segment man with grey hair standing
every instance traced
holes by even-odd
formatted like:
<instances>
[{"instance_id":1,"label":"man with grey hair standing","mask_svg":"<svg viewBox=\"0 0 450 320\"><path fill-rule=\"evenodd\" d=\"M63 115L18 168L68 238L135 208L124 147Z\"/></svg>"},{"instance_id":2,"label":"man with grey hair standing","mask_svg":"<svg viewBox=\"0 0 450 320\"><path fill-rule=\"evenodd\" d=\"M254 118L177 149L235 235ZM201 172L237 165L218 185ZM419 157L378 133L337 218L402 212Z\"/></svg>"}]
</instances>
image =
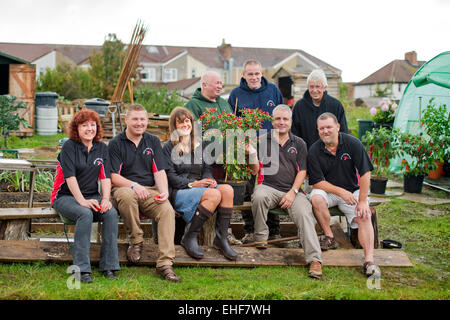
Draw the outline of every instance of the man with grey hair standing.
<instances>
[{"instance_id":1,"label":"man with grey hair standing","mask_svg":"<svg viewBox=\"0 0 450 320\"><path fill-rule=\"evenodd\" d=\"M339 100L329 95L326 90L328 85L325 73L320 69L316 69L311 72L307 79L307 84L308 88L301 99L295 104L292 117L292 133L300 137L306 142L308 149L310 148L313 143L319 139L317 127L317 119L323 112L329 112L335 115L340 125L340 132L348 133L347 123L344 108Z\"/></svg>"},{"instance_id":2,"label":"man with grey hair standing","mask_svg":"<svg viewBox=\"0 0 450 320\"><path fill-rule=\"evenodd\" d=\"M220 97L223 88L222 85L222 80L219 74L213 71L208 71L202 76L201 81L201 88L197 88L192 97L184 106L190 111L191 111L194 116L195 120L196 120L200 117L202 113L206 111L206 108L216 108L219 113L225 111L228 113L232 113L232 110L230 106L227 101Z\"/></svg>"},{"instance_id":3,"label":"man with grey hair standing","mask_svg":"<svg viewBox=\"0 0 450 320\"><path fill-rule=\"evenodd\" d=\"M286 210L298 228L306 262L310 265L309 276L313 278L320 278L322 274L321 249L315 228L315 224L311 205L302 189L302 185L306 176L307 164L307 149L304 141L290 132L292 111L289 106L280 104L273 111L273 130L259 138L266 143L268 149L265 156L260 160L262 164L261 175L258 181L262 182L256 187L252 197L252 212L254 219L255 242L258 249L266 249L269 235L269 229L266 222L269 210L278 207ZM278 152L278 159L270 159ZM278 171L271 167L276 163Z\"/></svg>"}]
</instances>

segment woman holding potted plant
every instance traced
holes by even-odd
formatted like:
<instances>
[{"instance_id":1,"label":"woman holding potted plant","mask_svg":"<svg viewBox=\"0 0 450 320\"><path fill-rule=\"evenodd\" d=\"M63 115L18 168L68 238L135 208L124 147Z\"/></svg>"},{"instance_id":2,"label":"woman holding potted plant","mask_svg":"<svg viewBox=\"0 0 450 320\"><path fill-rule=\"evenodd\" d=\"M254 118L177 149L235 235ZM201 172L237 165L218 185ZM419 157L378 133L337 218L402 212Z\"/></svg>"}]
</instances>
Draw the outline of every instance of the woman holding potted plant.
<instances>
[{"instance_id":1,"label":"woman holding potted plant","mask_svg":"<svg viewBox=\"0 0 450 320\"><path fill-rule=\"evenodd\" d=\"M237 254L230 246L227 239L227 232L233 209L233 190L231 186L226 184L218 185L212 174L211 166L203 158L203 150L202 143L194 136L194 119L189 110L183 107L177 107L172 110L169 120L169 131L172 139L163 146L163 152L170 167L167 171L168 180L171 187L169 198L176 212L182 213L182 217L188 225L181 242L188 255L196 259L202 259L204 254L198 244L198 235L203 225L217 210L216 227L216 234L213 244L218 249L230 260L236 260Z\"/></svg>"},{"instance_id":2,"label":"woman holding potted plant","mask_svg":"<svg viewBox=\"0 0 450 320\"><path fill-rule=\"evenodd\" d=\"M369 153L370 159L374 167L374 169L371 174L370 193L383 194L385 193L388 177L390 160L399 154L399 150L397 140L398 131L395 129L392 131L382 127L378 129L374 129L363 136L362 140L365 144L366 151Z\"/></svg>"}]
</instances>

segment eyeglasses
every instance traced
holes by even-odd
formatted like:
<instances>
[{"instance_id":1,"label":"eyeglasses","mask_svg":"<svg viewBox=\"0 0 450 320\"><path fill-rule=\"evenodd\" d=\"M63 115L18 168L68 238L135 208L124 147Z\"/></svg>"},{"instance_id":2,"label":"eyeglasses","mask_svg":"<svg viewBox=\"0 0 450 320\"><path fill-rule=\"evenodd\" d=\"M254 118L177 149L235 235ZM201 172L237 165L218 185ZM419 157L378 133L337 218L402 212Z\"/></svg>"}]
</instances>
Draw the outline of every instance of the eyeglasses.
<instances>
[{"instance_id":1,"label":"eyeglasses","mask_svg":"<svg viewBox=\"0 0 450 320\"><path fill-rule=\"evenodd\" d=\"M323 86L315 85L311 85L307 87L311 90L315 90L314 89L318 90L323 88Z\"/></svg>"}]
</instances>

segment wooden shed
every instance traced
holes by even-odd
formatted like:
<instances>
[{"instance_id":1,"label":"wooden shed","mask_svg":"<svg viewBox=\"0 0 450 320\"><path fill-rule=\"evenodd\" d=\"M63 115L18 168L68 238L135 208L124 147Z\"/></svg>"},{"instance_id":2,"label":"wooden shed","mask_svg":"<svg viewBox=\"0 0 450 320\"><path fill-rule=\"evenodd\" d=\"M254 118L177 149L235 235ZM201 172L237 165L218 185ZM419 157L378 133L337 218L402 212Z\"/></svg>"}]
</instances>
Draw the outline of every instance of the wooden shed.
<instances>
[{"instance_id":1,"label":"wooden shed","mask_svg":"<svg viewBox=\"0 0 450 320\"><path fill-rule=\"evenodd\" d=\"M19 115L25 119L33 128L24 128L22 127L17 131L11 134L22 136L30 136L34 135L34 123L35 101L35 81L36 67L23 59L1 52L0 53L0 95L9 94L15 96L18 100L22 101L27 105L27 109L19 109Z\"/></svg>"}]
</instances>

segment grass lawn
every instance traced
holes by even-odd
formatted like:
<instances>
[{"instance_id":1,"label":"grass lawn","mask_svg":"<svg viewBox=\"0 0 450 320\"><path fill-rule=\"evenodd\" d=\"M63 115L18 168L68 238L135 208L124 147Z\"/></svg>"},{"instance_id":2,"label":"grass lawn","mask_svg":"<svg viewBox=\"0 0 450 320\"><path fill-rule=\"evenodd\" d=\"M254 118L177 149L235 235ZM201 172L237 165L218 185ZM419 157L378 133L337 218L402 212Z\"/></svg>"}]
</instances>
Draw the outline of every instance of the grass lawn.
<instances>
[{"instance_id":1,"label":"grass lawn","mask_svg":"<svg viewBox=\"0 0 450 320\"><path fill-rule=\"evenodd\" d=\"M153 268L129 266L122 266L118 281L110 281L100 276L97 267L93 267L93 284L81 284L81 289L68 289L66 282L69 277L66 273L67 265L41 263L23 264L0 264L0 299L172 299L192 299L196 300L235 299L241 300L348 299L449 299L449 245L450 205L427 206L403 200L394 200L378 207L380 239L390 238L402 242L405 250L415 267L404 268L383 267L379 289L370 289L367 284L367 279L357 267L324 267L324 277L320 280L308 279L306 267L213 268L205 267L176 267L176 271L183 280L179 283L169 283L156 276Z\"/></svg>"}]
</instances>

